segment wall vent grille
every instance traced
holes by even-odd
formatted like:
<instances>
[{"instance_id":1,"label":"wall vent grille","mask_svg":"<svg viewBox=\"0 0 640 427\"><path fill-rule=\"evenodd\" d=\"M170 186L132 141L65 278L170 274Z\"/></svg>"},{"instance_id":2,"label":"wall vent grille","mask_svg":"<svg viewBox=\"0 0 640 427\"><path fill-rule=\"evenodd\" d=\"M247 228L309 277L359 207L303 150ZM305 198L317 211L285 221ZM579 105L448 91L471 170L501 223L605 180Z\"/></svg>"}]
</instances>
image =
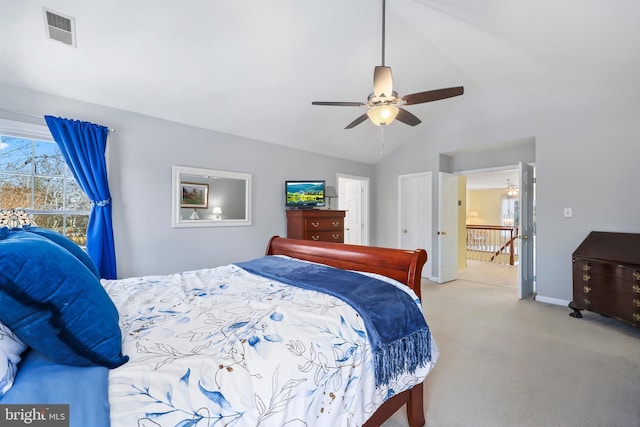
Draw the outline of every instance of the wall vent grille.
<instances>
[{"instance_id":1,"label":"wall vent grille","mask_svg":"<svg viewBox=\"0 0 640 427\"><path fill-rule=\"evenodd\" d=\"M43 12L44 16L46 33L48 39L55 40L76 48L75 23L75 18L62 15L62 14L43 8Z\"/></svg>"}]
</instances>

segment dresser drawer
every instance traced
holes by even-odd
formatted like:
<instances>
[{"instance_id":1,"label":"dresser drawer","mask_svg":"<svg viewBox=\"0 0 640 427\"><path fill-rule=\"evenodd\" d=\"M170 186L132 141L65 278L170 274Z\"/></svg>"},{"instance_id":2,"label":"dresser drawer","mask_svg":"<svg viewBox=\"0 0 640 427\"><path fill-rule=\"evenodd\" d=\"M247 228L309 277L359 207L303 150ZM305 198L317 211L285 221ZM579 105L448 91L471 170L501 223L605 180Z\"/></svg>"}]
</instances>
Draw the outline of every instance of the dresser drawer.
<instances>
[{"instance_id":1,"label":"dresser drawer","mask_svg":"<svg viewBox=\"0 0 640 427\"><path fill-rule=\"evenodd\" d=\"M640 326L640 307L621 306L615 313L611 316L630 322L636 326Z\"/></svg>"},{"instance_id":2,"label":"dresser drawer","mask_svg":"<svg viewBox=\"0 0 640 427\"><path fill-rule=\"evenodd\" d=\"M312 218L305 220L305 231L324 230L344 230L344 223L343 218L335 217L333 218Z\"/></svg>"},{"instance_id":3,"label":"dresser drawer","mask_svg":"<svg viewBox=\"0 0 640 427\"><path fill-rule=\"evenodd\" d=\"M334 231L309 231L305 232L305 240L323 241L327 242L331 241L332 242L344 243L344 239L343 230L336 230Z\"/></svg>"}]
</instances>

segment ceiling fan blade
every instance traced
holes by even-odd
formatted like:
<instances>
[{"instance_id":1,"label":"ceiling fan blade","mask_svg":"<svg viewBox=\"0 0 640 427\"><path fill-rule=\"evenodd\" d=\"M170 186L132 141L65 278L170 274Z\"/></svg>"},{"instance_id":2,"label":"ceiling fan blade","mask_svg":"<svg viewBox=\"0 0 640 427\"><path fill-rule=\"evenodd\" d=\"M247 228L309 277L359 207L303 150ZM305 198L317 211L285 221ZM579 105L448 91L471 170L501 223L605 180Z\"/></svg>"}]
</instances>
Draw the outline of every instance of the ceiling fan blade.
<instances>
[{"instance_id":1,"label":"ceiling fan blade","mask_svg":"<svg viewBox=\"0 0 640 427\"><path fill-rule=\"evenodd\" d=\"M454 87L421 92L403 96L402 98L405 102L405 105L410 105L423 103L430 102L453 97L461 95L465 92L462 86L459 87Z\"/></svg>"},{"instance_id":2,"label":"ceiling fan blade","mask_svg":"<svg viewBox=\"0 0 640 427\"><path fill-rule=\"evenodd\" d=\"M392 75L391 68L386 66L376 66L374 72L374 77L373 92L376 97L379 97L383 95L387 98L391 97L393 93L393 88Z\"/></svg>"},{"instance_id":3,"label":"ceiling fan blade","mask_svg":"<svg viewBox=\"0 0 640 427\"><path fill-rule=\"evenodd\" d=\"M421 123L421 120L413 114L406 110L402 108L398 108L399 110L398 114L395 119L411 126L415 126Z\"/></svg>"},{"instance_id":4,"label":"ceiling fan blade","mask_svg":"<svg viewBox=\"0 0 640 427\"><path fill-rule=\"evenodd\" d=\"M364 113L364 114L360 116L348 125L344 128L346 129L350 129L353 128L368 119L368 117L367 113Z\"/></svg>"},{"instance_id":5,"label":"ceiling fan blade","mask_svg":"<svg viewBox=\"0 0 640 427\"><path fill-rule=\"evenodd\" d=\"M362 106L362 102L329 102L316 101L312 102L312 104L313 105L336 106Z\"/></svg>"}]
</instances>

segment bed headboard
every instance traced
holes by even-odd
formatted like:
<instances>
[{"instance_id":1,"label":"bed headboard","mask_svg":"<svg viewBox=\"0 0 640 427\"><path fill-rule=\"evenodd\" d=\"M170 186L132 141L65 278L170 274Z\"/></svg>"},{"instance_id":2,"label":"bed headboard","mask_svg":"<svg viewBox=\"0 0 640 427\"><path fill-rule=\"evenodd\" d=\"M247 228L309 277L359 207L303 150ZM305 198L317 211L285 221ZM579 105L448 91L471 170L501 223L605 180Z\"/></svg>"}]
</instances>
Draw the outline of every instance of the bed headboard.
<instances>
[{"instance_id":1,"label":"bed headboard","mask_svg":"<svg viewBox=\"0 0 640 427\"><path fill-rule=\"evenodd\" d=\"M275 236L270 239L266 252L267 255L285 255L304 260L316 262L339 268L376 273L381 274L399 281L412 288L420 298L421 273L428 256L425 249L407 250L326 242L292 239Z\"/></svg>"}]
</instances>

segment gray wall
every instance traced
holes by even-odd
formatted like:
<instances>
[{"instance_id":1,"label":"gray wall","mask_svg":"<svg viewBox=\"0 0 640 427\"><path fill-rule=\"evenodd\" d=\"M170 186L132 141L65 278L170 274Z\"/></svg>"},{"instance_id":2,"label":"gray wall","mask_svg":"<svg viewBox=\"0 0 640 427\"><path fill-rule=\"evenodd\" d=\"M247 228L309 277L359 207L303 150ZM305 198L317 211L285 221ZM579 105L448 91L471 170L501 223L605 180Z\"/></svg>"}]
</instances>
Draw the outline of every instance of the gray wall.
<instances>
[{"instance_id":1,"label":"gray wall","mask_svg":"<svg viewBox=\"0 0 640 427\"><path fill-rule=\"evenodd\" d=\"M0 109L33 114L47 114L92 122L116 129L110 136L108 142L108 163L114 216L113 221L117 259L118 277L158 274L221 265L262 255L271 235L286 235L286 223L284 207L284 180L289 179L326 179L329 185L335 185L336 174L341 173L361 176L372 176L373 166L309 153L276 145L178 124L128 112L0 85ZM244 227L171 228L171 167L177 165L252 174L253 186L252 190L253 200L252 225ZM16 115L0 112L0 118L43 124L44 121L20 114Z\"/></svg>"},{"instance_id":2,"label":"gray wall","mask_svg":"<svg viewBox=\"0 0 640 427\"><path fill-rule=\"evenodd\" d=\"M469 158L441 162L442 154L473 152L496 149L495 145L511 141L526 142L524 148L509 147L496 154L496 163L514 164L514 160L528 162L535 156L537 183L537 293L544 300L559 303L572 300L571 271L571 253L591 230L630 232L640 233L640 201L635 185L640 179L638 136L640 132L640 105L637 99L625 98L625 94L543 93L514 92L506 94L485 94L467 87L466 92L447 113L434 118L421 113L423 134L409 145L401 148L375 166L376 196L374 207L376 219L373 233L376 245L396 246L397 242L397 175L427 171L434 171L434 207L437 207L437 172L446 168L464 169ZM563 207L573 207L573 218L563 218ZM531 152L531 141L535 141L535 153Z\"/></svg>"},{"instance_id":3,"label":"gray wall","mask_svg":"<svg viewBox=\"0 0 640 427\"><path fill-rule=\"evenodd\" d=\"M114 222L119 277L147 274L157 274L223 264L260 255L270 235L286 233L283 193L284 179L324 178L333 186L336 173L372 177L372 244L395 247L397 243L397 178L399 174L434 171L463 168L469 160L461 153L496 149L496 145L511 141L535 141L535 154L528 144L525 149L506 148L503 156L496 152L496 162L530 161L534 154L537 178L537 284L539 297L560 302L571 300L571 253L591 230L640 232L640 202L634 185L640 178L638 138L640 127L638 100L620 94L606 95L595 93L538 93L518 92L486 94L471 87L442 114L432 115L420 113L429 108L417 106L411 110L422 118L421 136L388 156L373 167L183 125L126 112L0 85L0 108L35 114L50 114L103 124L117 129L108 142L111 189L114 200ZM253 174L253 225L249 227L171 229L171 164L249 173ZM562 217L564 206L573 208L573 218ZM30 121L24 116L2 114L3 118ZM434 206L437 206L437 182L434 178Z\"/></svg>"}]
</instances>

